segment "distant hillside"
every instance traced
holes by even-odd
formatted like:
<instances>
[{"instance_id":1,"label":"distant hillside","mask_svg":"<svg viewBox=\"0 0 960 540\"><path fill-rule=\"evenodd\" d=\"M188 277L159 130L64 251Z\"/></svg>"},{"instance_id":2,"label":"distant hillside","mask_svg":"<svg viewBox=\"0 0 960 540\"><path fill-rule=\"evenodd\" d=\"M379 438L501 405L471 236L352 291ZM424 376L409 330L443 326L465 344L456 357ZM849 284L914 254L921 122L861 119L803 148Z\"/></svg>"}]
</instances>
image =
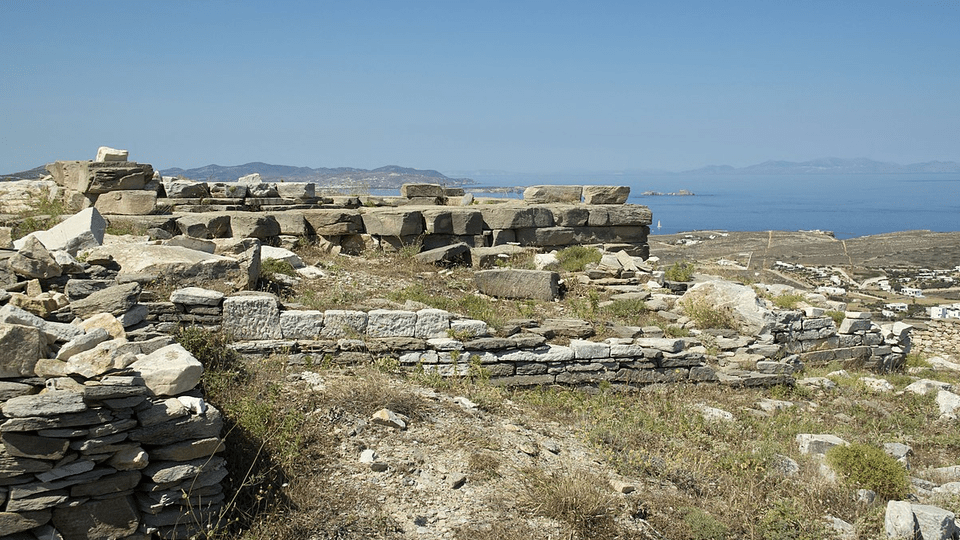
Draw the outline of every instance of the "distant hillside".
<instances>
[{"instance_id":1,"label":"distant hillside","mask_svg":"<svg viewBox=\"0 0 960 540\"><path fill-rule=\"evenodd\" d=\"M832 158L822 158L803 162L769 161L741 168L737 168L726 165L705 167L689 171L685 171L681 174L721 175L736 174L767 174L771 175L784 174L877 174L900 173L953 173L960 172L960 164L953 162L935 161L905 165L887 162L881 162L863 158L852 159Z\"/></svg>"},{"instance_id":2,"label":"distant hillside","mask_svg":"<svg viewBox=\"0 0 960 540\"><path fill-rule=\"evenodd\" d=\"M17 172L16 173L0 174L0 180L32 180L42 178L50 173L42 166L25 171Z\"/></svg>"},{"instance_id":3,"label":"distant hillside","mask_svg":"<svg viewBox=\"0 0 960 540\"><path fill-rule=\"evenodd\" d=\"M471 185L473 181L466 178L450 178L435 170L421 170L396 166L386 166L371 170L345 167L333 168L316 168L266 164L261 162L254 162L242 165L230 166L211 165L192 169L171 168L160 171L163 176L182 176L193 180L230 182L248 174L259 173L264 180L275 181L313 182L326 187L353 186L363 185L375 189L399 188L403 183L432 183L450 186Z\"/></svg>"}]
</instances>

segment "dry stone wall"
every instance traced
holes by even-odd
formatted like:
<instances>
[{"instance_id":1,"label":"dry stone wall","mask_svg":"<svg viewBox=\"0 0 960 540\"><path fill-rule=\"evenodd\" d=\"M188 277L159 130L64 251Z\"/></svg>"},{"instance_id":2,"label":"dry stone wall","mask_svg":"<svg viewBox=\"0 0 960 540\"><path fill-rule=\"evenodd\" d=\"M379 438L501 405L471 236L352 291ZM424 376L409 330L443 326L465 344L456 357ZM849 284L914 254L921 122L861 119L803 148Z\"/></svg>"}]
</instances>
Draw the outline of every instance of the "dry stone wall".
<instances>
[{"instance_id":1,"label":"dry stone wall","mask_svg":"<svg viewBox=\"0 0 960 540\"><path fill-rule=\"evenodd\" d=\"M960 320L952 319L933 319L917 326L914 332L915 351L925 355L938 355L947 354L952 356L956 359L960 359Z\"/></svg>"}]
</instances>

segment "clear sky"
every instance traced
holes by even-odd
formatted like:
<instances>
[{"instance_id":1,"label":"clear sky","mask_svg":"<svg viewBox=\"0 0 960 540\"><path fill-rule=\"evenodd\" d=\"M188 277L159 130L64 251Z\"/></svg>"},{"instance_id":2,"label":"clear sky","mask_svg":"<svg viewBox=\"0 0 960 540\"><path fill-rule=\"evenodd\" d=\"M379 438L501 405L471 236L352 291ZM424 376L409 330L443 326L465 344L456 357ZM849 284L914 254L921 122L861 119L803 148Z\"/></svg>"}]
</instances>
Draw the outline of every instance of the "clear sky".
<instances>
[{"instance_id":1,"label":"clear sky","mask_svg":"<svg viewBox=\"0 0 960 540\"><path fill-rule=\"evenodd\" d=\"M375 167L391 164L450 172L492 169L526 172L631 169L685 170L711 164L748 165L771 159L798 161L830 156L910 163L934 160L960 160L960 0L928 1L588 2L545 1L221 2L195 1L0 1L0 172L16 172L58 159L92 159L99 145L130 149L131 158L160 168L239 164L255 161L289 165Z\"/></svg>"}]
</instances>

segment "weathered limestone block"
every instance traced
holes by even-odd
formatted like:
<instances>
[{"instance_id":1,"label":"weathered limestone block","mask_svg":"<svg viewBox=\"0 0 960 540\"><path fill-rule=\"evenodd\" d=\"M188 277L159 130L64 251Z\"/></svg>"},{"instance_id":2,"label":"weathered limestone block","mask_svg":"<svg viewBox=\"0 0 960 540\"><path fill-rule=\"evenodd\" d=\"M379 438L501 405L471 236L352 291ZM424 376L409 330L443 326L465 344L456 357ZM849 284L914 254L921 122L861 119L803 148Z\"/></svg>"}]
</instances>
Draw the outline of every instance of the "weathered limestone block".
<instances>
[{"instance_id":1,"label":"weathered limestone block","mask_svg":"<svg viewBox=\"0 0 960 540\"><path fill-rule=\"evenodd\" d=\"M368 319L367 313L361 311L347 310L327 310L324 314L324 324L321 334L322 338L340 338L365 334L367 329Z\"/></svg>"},{"instance_id":2,"label":"weathered limestone block","mask_svg":"<svg viewBox=\"0 0 960 540\"><path fill-rule=\"evenodd\" d=\"M843 439L834 435L824 434L797 434L796 441L802 454L825 455L830 448L841 445L848 445L849 443Z\"/></svg>"},{"instance_id":3,"label":"weathered limestone block","mask_svg":"<svg viewBox=\"0 0 960 540\"><path fill-rule=\"evenodd\" d=\"M402 237L420 235L424 230L423 217L420 211L384 209L372 209L364 211L362 218L366 233L373 235L393 237Z\"/></svg>"},{"instance_id":4,"label":"weathered limestone block","mask_svg":"<svg viewBox=\"0 0 960 540\"><path fill-rule=\"evenodd\" d=\"M127 162L129 154L128 150L115 149L107 146L100 146L95 159L94 162Z\"/></svg>"},{"instance_id":5,"label":"weathered limestone block","mask_svg":"<svg viewBox=\"0 0 960 540\"><path fill-rule=\"evenodd\" d=\"M198 182L190 180L166 177L161 183L164 191L169 199L200 199L210 196L210 189L205 182Z\"/></svg>"},{"instance_id":6,"label":"weathered limestone block","mask_svg":"<svg viewBox=\"0 0 960 540\"><path fill-rule=\"evenodd\" d=\"M280 326L283 339L315 339L321 334L321 330L323 326L324 314L322 311L314 310L289 310L280 313Z\"/></svg>"},{"instance_id":7,"label":"weathered limestone block","mask_svg":"<svg viewBox=\"0 0 960 540\"><path fill-rule=\"evenodd\" d=\"M46 340L38 328L16 324L0 323L0 373L0 378L30 377L34 375L34 367L38 359L46 355Z\"/></svg>"},{"instance_id":8,"label":"weathered limestone block","mask_svg":"<svg viewBox=\"0 0 960 540\"><path fill-rule=\"evenodd\" d=\"M420 262L426 264L434 264L440 266L463 265L468 267L471 263L471 249L467 244L461 242L424 251L415 255L415 259Z\"/></svg>"},{"instance_id":9,"label":"weathered limestone block","mask_svg":"<svg viewBox=\"0 0 960 540\"><path fill-rule=\"evenodd\" d=\"M108 313L118 316L128 312L137 304L142 288L138 282L131 282L106 288L95 292L82 299L76 300L70 304L70 308L73 313L82 318L87 318L98 313Z\"/></svg>"},{"instance_id":10,"label":"weathered limestone block","mask_svg":"<svg viewBox=\"0 0 960 540\"><path fill-rule=\"evenodd\" d=\"M587 225L589 216L589 209L578 205L557 205L549 207L553 213L555 225L565 227L584 227Z\"/></svg>"},{"instance_id":11,"label":"weathered limestone block","mask_svg":"<svg viewBox=\"0 0 960 540\"><path fill-rule=\"evenodd\" d=\"M258 295L247 294L239 296L233 296L224 299L223 303L222 324L223 330L237 339L248 340L281 339L279 303L274 295Z\"/></svg>"},{"instance_id":12,"label":"weathered limestone block","mask_svg":"<svg viewBox=\"0 0 960 540\"><path fill-rule=\"evenodd\" d=\"M280 226L276 219L273 215L266 215L255 213L230 213L230 227L233 238L251 238L266 239L280 235Z\"/></svg>"},{"instance_id":13,"label":"weathered limestone block","mask_svg":"<svg viewBox=\"0 0 960 540\"><path fill-rule=\"evenodd\" d=\"M533 207L497 205L481 208L485 229L512 229L542 227L552 227L554 223L553 212L547 207Z\"/></svg>"},{"instance_id":14,"label":"weathered limestone block","mask_svg":"<svg viewBox=\"0 0 960 540\"><path fill-rule=\"evenodd\" d=\"M208 183L209 192L211 197L222 198L243 198L247 196L247 187L244 185L235 183L217 182Z\"/></svg>"},{"instance_id":15,"label":"weathered limestone block","mask_svg":"<svg viewBox=\"0 0 960 540\"><path fill-rule=\"evenodd\" d=\"M88 350L71 355L63 368L65 374L77 374L87 378L93 378L114 369L121 369L127 367L136 360L136 356L140 350L137 344L128 342L124 339L116 339L102 342Z\"/></svg>"},{"instance_id":16,"label":"weathered limestone block","mask_svg":"<svg viewBox=\"0 0 960 540\"><path fill-rule=\"evenodd\" d=\"M49 230L34 232L14 242L14 247L20 250L29 238L36 237L46 249L51 251L62 250L75 256L79 250L95 247L102 244L107 223L98 211L93 208L87 208L62 222Z\"/></svg>"},{"instance_id":17,"label":"weathered limestone block","mask_svg":"<svg viewBox=\"0 0 960 540\"><path fill-rule=\"evenodd\" d=\"M864 332L869 331L872 325L873 324L869 318L865 319L859 318L845 318L836 332L840 334L852 334L858 332Z\"/></svg>"},{"instance_id":18,"label":"weathered limestone block","mask_svg":"<svg viewBox=\"0 0 960 540\"><path fill-rule=\"evenodd\" d=\"M316 184L304 182L278 182L276 185L278 195L283 198L294 199L312 199L316 197Z\"/></svg>"},{"instance_id":19,"label":"weathered limestone block","mask_svg":"<svg viewBox=\"0 0 960 540\"><path fill-rule=\"evenodd\" d=\"M162 245L183 247L211 254L215 253L217 245L212 241L185 235L178 235L164 241Z\"/></svg>"},{"instance_id":20,"label":"weathered limestone block","mask_svg":"<svg viewBox=\"0 0 960 540\"><path fill-rule=\"evenodd\" d=\"M8 259L7 264L14 273L28 279L46 279L62 275L62 269L53 256L36 237L28 237L16 253Z\"/></svg>"},{"instance_id":21,"label":"weathered limestone block","mask_svg":"<svg viewBox=\"0 0 960 540\"><path fill-rule=\"evenodd\" d=\"M177 216L176 221L177 226L181 233L191 237L205 239L231 237L231 221L230 216L221 214L207 213L191 213Z\"/></svg>"},{"instance_id":22,"label":"weathered limestone block","mask_svg":"<svg viewBox=\"0 0 960 540\"><path fill-rule=\"evenodd\" d=\"M583 186L577 185L540 185L527 187L523 193L523 200L528 203L533 204L558 203L580 203Z\"/></svg>"},{"instance_id":23,"label":"weathered limestone block","mask_svg":"<svg viewBox=\"0 0 960 540\"><path fill-rule=\"evenodd\" d=\"M203 366L198 360L179 344L175 343L162 348L130 364L130 369L138 373L143 379L145 385L153 396L171 396L181 394L192 389L198 384L203 371Z\"/></svg>"},{"instance_id":24,"label":"weathered limestone block","mask_svg":"<svg viewBox=\"0 0 960 540\"><path fill-rule=\"evenodd\" d=\"M607 343L595 342L585 340L571 339L569 346L573 351L576 359L607 359L611 357L611 345Z\"/></svg>"},{"instance_id":25,"label":"weathered limestone block","mask_svg":"<svg viewBox=\"0 0 960 540\"><path fill-rule=\"evenodd\" d=\"M450 321L450 332L457 336L476 337L481 337L489 335L489 327L486 322L472 319L458 319Z\"/></svg>"},{"instance_id":26,"label":"weathered limestone block","mask_svg":"<svg viewBox=\"0 0 960 540\"><path fill-rule=\"evenodd\" d=\"M408 183L402 185L400 189L400 196L406 198L428 197L435 198L445 197L443 185L435 184Z\"/></svg>"},{"instance_id":27,"label":"weathered limestone block","mask_svg":"<svg viewBox=\"0 0 960 540\"><path fill-rule=\"evenodd\" d=\"M639 205L625 205L621 206L601 206L591 207L589 211L588 226L596 227L634 226L649 225L652 223L652 213L648 207Z\"/></svg>"},{"instance_id":28,"label":"weathered limestone block","mask_svg":"<svg viewBox=\"0 0 960 540\"><path fill-rule=\"evenodd\" d=\"M133 162L58 161L45 167L59 185L86 194L100 194L117 190L141 190L154 176L152 165Z\"/></svg>"},{"instance_id":29,"label":"weathered limestone block","mask_svg":"<svg viewBox=\"0 0 960 540\"><path fill-rule=\"evenodd\" d=\"M334 235L350 235L360 233L364 231L362 218L359 212L355 210L340 210L313 209L304 211L302 215L306 220L312 230L313 234L325 236Z\"/></svg>"},{"instance_id":30,"label":"weathered limestone block","mask_svg":"<svg viewBox=\"0 0 960 540\"><path fill-rule=\"evenodd\" d=\"M102 214L137 215L144 215L151 214L156 207L157 198L157 194L154 192L139 190L124 190L120 191L115 191L103 194L98 197L94 207Z\"/></svg>"},{"instance_id":31,"label":"weathered limestone block","mask_svg":"<svg viewBox=\"0 0 960 540\"><path fill-rule=\"evenodd\" d=\"M450 324L451 314L445 310L428 308L420 310L416 313L417 317L415 327L414 336L423 339L447 337Z\"/></svg>"},{"instance_id":32,"label":"weathered limestone block","mask_svg":"<svg viewBox=\"0 0 960 540\"><path fill-rule=\"evenodd\" d=\"M399 310L386 310L381 309L369 311L366 332L371 337L414 337L417 321L417 314L414 312Z\"/></svg>"},{"instance_id":33,"label":"weathered limestone block","mask_svg":"<svg viewBox=\"0 0 960 540\"><path fill-rule=\"evenodd\" d=\"M629 196L630 190L629 186L609 186L587 185L583 187L583 198L585 204L593 204L597 205L602 204L625 204Z\"/></svg>"},{"instance_id":34,"label":"weathered limestone block","mask_svg":"<svg viewBox=\"0 0 960 540\"><path fill-rule=\"evenodd\" d=\"M577 229L567 227L546 227L544 228L525 228L515 229L516 241L523 246L538 246L542 247L561 246L566 246L584 243L578 239Z\"/></svg>"},{"instance_id":35,"label":"weathered limestone block","mask_svg":"<svg viewBox=\"0 0 960 540\"><path fill-rule=\"evenodd\" d=\"M278 212L271 214L277 222L280 228L280 234L302 237L310 235L306 219L300 212Z\"/></svg>"},{"instance_id":36,"label":"weathered limestone block","mask_svg":"<svg viewBox=\"0 0 960 540\"><path fill-rule=\"evenodd\" d=\"M534 270L512 269L492 269L475 272L475 281L481 293L496 297L520 299L534 299L548 301L554 300L559 295L559 274L555 272Z\"/></svg>"},{"instance_id":37,"label":"weathered limestone block","mask_svg":"<svg viewBox=\"0 0 960 540\"><path fill-rule=\"evenodd\" d=\"M220 292L199 287L185 287L172 292L170 298L170 302L186 305L195 306L199 305L206 306L219 306L224 298L224 294Z\"/></svg>"},{"instance_id":38,"label":"weathered limestone block","mask_svg":"<svg viewBox=\"0 0 960 540\"><path fill-rule=\"evenodd\" d=\"M34 327L39 329L50 342L60 341L61 342L67 342L84 333L83 329L70 324L47 321L35 315L17 307L7 304L0 308L0 322Z\"/></svg>"}]
</instances>

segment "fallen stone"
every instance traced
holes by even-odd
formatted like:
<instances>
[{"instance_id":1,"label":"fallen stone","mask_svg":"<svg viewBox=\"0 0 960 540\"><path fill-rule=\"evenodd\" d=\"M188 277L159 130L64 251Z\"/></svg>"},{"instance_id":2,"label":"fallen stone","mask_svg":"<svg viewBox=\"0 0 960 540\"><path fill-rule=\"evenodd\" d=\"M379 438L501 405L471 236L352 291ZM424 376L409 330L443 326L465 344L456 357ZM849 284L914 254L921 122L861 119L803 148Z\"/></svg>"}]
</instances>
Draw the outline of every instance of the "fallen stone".
<instances>
[{"instance_id":1,"label":"fallen stone","mask_svg":"<svg viewBox=\"0 0 960 540\"><path fill-rule=\"evenodd\" d=\"M199 251L210 254L214 254L217 246L215 242L212 241L185 235L178 235L163 242L164 246L182 247Z\"/></svg>"},{"instance_id":2,"label":"fallen stone","mask_svg":"<svg viewBox=\"0 0 960 540\"><path fill-rule=\"evenodd\" d=\"M102 146L98 148L95 162L127 162L129 154L128 150L115 149L107 146Z\"/></svg>"},{"instance_id":3,"label":"fallen stone","mask_svg":"<svg viewBox=\"0 0 960 540\"><path fill-rule=\"evenodd\" d=\"M102 244L107 225L106 221L95 208L87 208L48 230L35 232L13 243L18 250L26 243L28 238L34 237L40 241L46 249L52 251L63 250L74 256L81 250L97 247Z\"/></svg>"},{"instance_id":4,"label":"fallen stone","mask_svg":"<svg viewBox=\"0 0 960 540\"><path fill-rule=\"evenodd\" d=\"M849 443L841 438L833 435L825 434L798 434L796 438L801 454L825 455L830 448L841 445L848 445Z\"/></svg>"},{"instance_id":5,"label":"fallen stone","mask_svg":"<svg viewBox=\"0 0 960 540\"><path fill-rule=\"evenodd\" d=\"M470 266L472 262L471 255L471 248L464 242L454 244L433 249L419 253L413 257L419 262L425 264L433 264L439 266L452 266L459 265Z\"/></svg>"},{"instance_id":6,"label":"fallen stone","mask_svg":"<svg viewBox=\"0 0 960 540\"><path fill-rule=\"evenodd\" d=\"M0 378L28 377L35 375L35 367L38 359L46 356L47 340L38 328L16 324L0 323L0 351L4 351L0 357Z\"/></svg>"},{"instance_id":7,"label":"fallen stone","mask_svg":"<svg viewBox=\"0 0 960 540\"><path fill-rule=\"evenodd\" d=\"M940 410L941 418L948 419L956 419L958 416L957 412L960 407L960 395L955 394L946 390L939 390L937 394L936 401Z\"/></svg>"},{"instance_id":8,"label":"fallen stone","mask_svg":"<svg viewBox=\"0 0 960 540\"><path fill-rule=\"evenodd\" d=\"M110 215L128 215L132 216L141 215L148 215L154 212L157 202L157 193L148 191L123 190L125 191L115 191L103 194L98 197L94 206L101 214Z\"/></svg>"},{"instance_id":9,"label":"fallen stone","mask_svg":"<svg viewBox=\"0 0 960 540\"><path fill-rule=\"evenodd\" d=\"M55 259L39 240L35 237L28 237L18 249L18 252L8 259L7 264L14 273L28 279L48 279L62 275L62 269Z\"/></svg>"},{"instance_id":10,"label":"fallen stone","mask_svg":"<svg viewBox=\"0 0 960 540\"><path fill-rule=\"evenodd\" d=\"M75 301L70 304L71 312L84 319L99 313L109 313L115 316L120 316L130 311L138 302L142 287L139 283L133 282L114 286L93 293L86 297Z\"/></svg>"},{"instance_id":11,"label":"fallen stone","mask_svg":"<svg viewBox=\"0 0 960 540\"><path fill-rule=\"evenodd\" d=\"M398 429L406 429L406 422L399 417L395 412L385 408L377 411L371 416L371 422L393 428Z\"/></svg>"},{"instance_id":12,"label":"fallen stone","mask_svg":"<svg viewBox=\"0 0 960 540\"><path fill-rule=\"evenodd\" d=\"M558 297L560 276L557 272L519 269L491 269L476 272L474 276L476 284L481 293L500 298L529 299L552 301Z\"/></svg>"},{"instance_id":13,"label":"fallen stone","mask_svg":"<svg viewBox=\"0 0 960 540\"><path fill-rule=\"evenodd\" d=\"M523 193L523 201L532 204L563 203L580 203L582 192L582 186L576 185L540 185L527 187Z\"/></svg>"},{"instance_id":14,"label":"fallen stone","mask_svg":"<svg viewBox=\"0 0 960 540\"><path fill-rule=\"evenodd\" d=\"M171 396L180 394L192 389L198 384L203 371L203 365L180 344L173 344L162 348L131 364L130 368L142 377L145 385L154 396Z\"/></svg>"}]
</instances>

